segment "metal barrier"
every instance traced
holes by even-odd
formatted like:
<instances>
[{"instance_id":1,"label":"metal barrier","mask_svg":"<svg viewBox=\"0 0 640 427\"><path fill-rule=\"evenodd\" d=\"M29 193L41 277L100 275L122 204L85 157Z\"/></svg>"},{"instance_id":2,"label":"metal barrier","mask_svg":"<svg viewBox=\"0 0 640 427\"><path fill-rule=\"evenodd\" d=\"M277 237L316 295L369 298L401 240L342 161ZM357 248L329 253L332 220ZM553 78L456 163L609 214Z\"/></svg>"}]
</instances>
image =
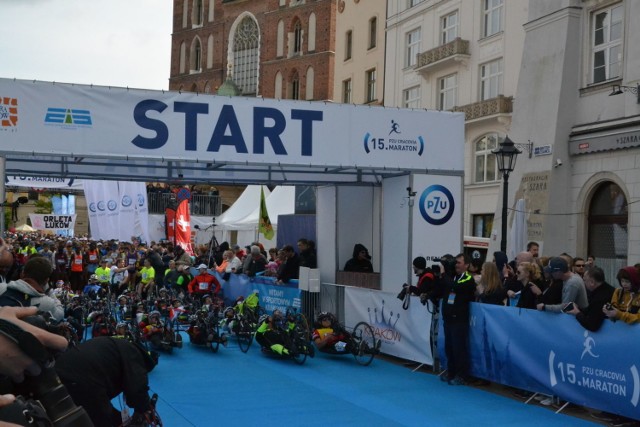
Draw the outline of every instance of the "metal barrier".
<instances>
[{"instance_id":1,"label":"metal barrier","mask_svg":"<svg viewBox=\"0 0 640 427\"><path fill-rule=\"evenodd\" d=\"M190 214L202 216L219 216L222 212L222 202L220 196L218 195L192 194L190 202ZM147 193L149 213L154 214L165 214L166 208L171 207L175 208L177 204L176 198L174 193L166 193L150 192Z\"/></svg>"}]
</instances>

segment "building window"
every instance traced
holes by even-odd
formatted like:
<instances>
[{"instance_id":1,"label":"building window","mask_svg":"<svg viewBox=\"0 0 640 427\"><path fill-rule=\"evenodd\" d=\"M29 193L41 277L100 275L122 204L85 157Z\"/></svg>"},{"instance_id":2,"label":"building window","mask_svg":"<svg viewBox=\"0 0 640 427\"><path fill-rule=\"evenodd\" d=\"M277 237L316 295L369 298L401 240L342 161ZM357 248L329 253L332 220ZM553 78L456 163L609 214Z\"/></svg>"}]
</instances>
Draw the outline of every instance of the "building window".
<instances>
[{"instance_id":1,"label":"building window","mask_svg":"<svg viewBox=\"0 0 640 427\"><path fill-rule=\"evenodd\" d=\"M457 74L453 74L439 79L438 84L438 108L441 110L450 110L456 106L457 100Z\"/></svg>"},{"instance_id":2,"label":"building window","mask_svg":"<svg viewBox=\"0 0 640 427\"><path fill-rule=\"evenodd\" d=\"M377 19L378 18L374 17L369 20L369 41L368 48L371 49L376 47L377 41Z\"/></svg>"},{"instance_id":3,"label":"building window","mask_svg":"<svg viewBox=\"0 0 640 427\"><path fill-rule=\"evenodd\" d=\"M503 78L502 73L502 58L482 65L480 70L481 78L481 99L482 101L494 98L502 93L502 82Z\"/></svg>"},{"instance_id":4,"label":"building window","mask_svg":"<svg viewBox=\"0 0 640 427\"><path fill-rule=\"evenodd\" d=\"M473 237L480 237L489 238L491 233L493 223L494 215L492 214L478 214L472 216L473 226Z\"/></svg>"},{"instance_id":5,"label":"building window","mask_svg":"<svg viewBox=\"0 0 640 427\"><path fill-rule=\"evenodd\" d=\"M403 93L403 104L404 108L420 108L420 90L419 86L415 86L404 90Z\"/></svg>"},{"instance_id":6,"label":"building window","mask_svg":"<svg viewBox=\"0 0 640 427\"><path fill-rule=\"evenodd\" d=\"M346 104L351 103L352 101L352 81L351 79L347 79L342 82L342 102Z\"/></svg>"},{"instance_id":7,"label":"building window","mask_svg":"<svg viewBox=\"0 0 640 427\"><path fill-rule=\"evenodd\" d=\"M450 42L454 40L458 35L458 11L455 11L441 18L441 44L445 44Z\"/></svg>"},{"instance_id":8,"label":"building window","mask_svg":"<svg viewBox=\"0 0 640 427\"><path fill-rule=\"evenodd\" d=\"M294 28L293 47L293 53L295 54L299 54L301 53L302 43L302 25L300 21L298 20L295 24Z\"/></svg>"},{"instance_id":9,"label":"building window","mask_svg":"<svg viewBox=\"0 0 640 427\"><path fill-rule=\"evenodd\" d=\"M610 8L595 12L592 17L592 59L593 83L597 83L610 79L621 76L622 60L623 51L622 47L623 31L623 5L619 4Z\"/></svg>"},{"instance_id":10,"label":"building window","mask_svg":"<svg viewBox=\"0 0 640 427\"><path fill-rule=\"evenodd\" d=\"M407 0L407 7L410 7L408 8L415 6L424 1L425 0Z\"/></svg>"},{"instance_id":11,"label":"building window","mask_svg":"<svg viewBox=\"0 0 640 427\"><path fill-rule=\"evenodd\" d=\"M353 35L352 30L348 30L346 34L345 41L345 61L351 59L352 55L352 47Z\"/></svg>"},{"instance_id":12,"label":"building window","mask_svg":"<svg viewBox=\"0 0 640 427\"><path fill-rule=\"evenodd\" d=\"M308 67L307 72L305 83L306 90L305 99L308 100L313 100L314 98L314 90L315 76L315 72L313 67Z\"/></svg>"},{"instance_id":13,"label":"building window","mask_svg":"<svg viewBox=\"0 0 640 427\"><path fill-rule=\"evenodd\" d=\"M193 7L193 11L192 22L194 26L202 26L203 22L203 1L201 0L194 0Z\"/></svg>"},{"instance_id":14,"label":"building window","mask_svg":"<svg viewBox=\"0 0 640 427\"><path fill-rule=\"evenodd\" d=\"M420 46L421 30L418 28L406 34L406 48L405 67L410 67L415 65L417 61L417 56L419 52Z\"/></svg>"},{"instance_id":15,"label":"building window","mask_svg":"<svg viewBox=\"0 0 640 427\"><path fill-rule=\"evenodd\" d=\"M257 90L259 51L259 31L256 23L251 17L244 17L237 27L233 39L233 80L239 87L243 94L256 94Z\"/></svg>"},{"instance_id":16,"label":"building window","mask_svg":"<svg viewBox=\"0 0 640 427\"><path fill-rule=\"evenodd\" d=\"M376 69L372 69L367 71L366 72L366 103L372 102L376 100Z\"/></svg>"},{"instance_id":17,"label":"building window","mask_svg":"<svg viewBox=\"0 0 640 427\"><path fill-rule=\"evenodd\" d=\"M296 100L300 99L300 82L299 77L297 72L296 71L291 80L290 87L290 99Z\"/></svg>"},{"instance_id":18,"label":"building window","mask_svg":"<svg viewBox=\"0 0 640 427\"><path fill-rule=\"evenodd\" d=\"M498 141L499 137L497 133L487 134L475 142L474 151L475 149L475 182L479 183L495 181L499 178L499 172L497 169L496 155L490 152L498 147Z\"/></svg>"},{"instance_id":19,"label":"building window","mask_svg":"<svg viewBox=\"0 0 640 427\"><path fill-rule=\"evenodd\" d=\"M503 30L502 19L503 0L484 0L483 13L483 36L488 37Z\"/></svg>"},{"instance_id":20,"label":"building window","mask_svg":"<svg viewBox=\"0 0 640 427\"><path fill-rule=\"evenodd\" d=\"M192 43L191 54L191 69L190 67L191 72L201 72L201 62L202 50L200 41L197 37Z\"/></svg>"}]
</instances>

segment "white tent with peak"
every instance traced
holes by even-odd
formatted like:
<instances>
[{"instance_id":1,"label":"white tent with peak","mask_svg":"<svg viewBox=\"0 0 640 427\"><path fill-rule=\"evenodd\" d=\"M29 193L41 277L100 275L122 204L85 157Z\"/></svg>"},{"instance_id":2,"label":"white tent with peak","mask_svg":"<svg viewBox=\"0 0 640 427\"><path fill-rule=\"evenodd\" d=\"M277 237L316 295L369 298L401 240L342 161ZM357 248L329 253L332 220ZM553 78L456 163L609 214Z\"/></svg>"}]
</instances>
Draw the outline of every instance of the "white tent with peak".
<instances>
[{"instance_id":1,"label":"white tent with peak","mask_svg":"<svg viewBox=\"0 0 640 427\"><path fill-rule=\"evenodd\" d=\"M260 212L260 186L248 186L235 203L217 219L217 237L221 233L221 241L229 241L231 231L237 231L237 242L241 245L246 245L254 241L259 241L267 247L276 246L276 236L271 240L266 240L263 235L258 235L258 231ZM271 193L266 186L261 186L264 188L267 210L273 229L277 231L278 215L295 214L295 186L277 186Z\"/></svg>"}]
</instances>

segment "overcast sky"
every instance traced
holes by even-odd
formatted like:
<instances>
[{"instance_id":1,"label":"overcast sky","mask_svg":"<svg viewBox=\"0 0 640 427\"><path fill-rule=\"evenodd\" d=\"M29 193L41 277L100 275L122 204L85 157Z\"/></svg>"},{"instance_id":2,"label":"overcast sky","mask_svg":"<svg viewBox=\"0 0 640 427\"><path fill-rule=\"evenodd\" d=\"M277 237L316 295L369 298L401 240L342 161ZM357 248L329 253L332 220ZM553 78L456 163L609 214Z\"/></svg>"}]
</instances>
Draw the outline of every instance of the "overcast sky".
<instances>
[{"instance_id":1,"label":"overcast sky","mask_svg":"<svg viewBox=\"0 0 640 427\"><path fill-rule=\"evenodd\" d=\"M24 79L152 89L168 89L170 66L172 19L172 0L0 0L0 77Z\"/></svg>"}]
</instances>

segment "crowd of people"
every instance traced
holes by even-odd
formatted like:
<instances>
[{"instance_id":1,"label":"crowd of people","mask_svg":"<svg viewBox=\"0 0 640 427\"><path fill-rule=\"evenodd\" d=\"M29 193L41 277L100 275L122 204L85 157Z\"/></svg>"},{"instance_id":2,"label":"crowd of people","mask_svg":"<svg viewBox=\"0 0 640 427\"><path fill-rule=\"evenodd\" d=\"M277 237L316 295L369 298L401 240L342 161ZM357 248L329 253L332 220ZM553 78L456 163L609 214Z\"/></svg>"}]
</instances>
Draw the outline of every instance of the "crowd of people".
<instances>
[{"instance_id":1,"label":"crowd of people","mask_svg":"<svg viewBox=\"0 0 640 427\"><path fill-rule=\"evenodd\" d=\"M604 270L598 266L594 257L573 257L565 253L553 257L541 256L537 242L530 242L526 251L517 254L515 260L509 262L505 252L495 252L491 262L473 262L463 253L441 257L439 266L427 267L425 258L419 257L413 260L413 268L419 282L414 286L405 285L397 298L404 300L408 295L419 295L423 303L429 300L441 307L440 317L444 327L447 370L440 378L452 385L483 384L487 382L471 377L469 367L469 328L470 302L515 306L521 308L574 316L577 322L589 331L598 331L605 321L621 321L631 325L640 322L640 264L621 268L616 275L616 286L606 283ZM615 425L625 425L633 420L607 413L593 413L594 417L607 421ZM554 396L539 396L543 405L554 404ZM516 396L529 399L533 393L515 389Z\"/></svg>"}]
</instances>

